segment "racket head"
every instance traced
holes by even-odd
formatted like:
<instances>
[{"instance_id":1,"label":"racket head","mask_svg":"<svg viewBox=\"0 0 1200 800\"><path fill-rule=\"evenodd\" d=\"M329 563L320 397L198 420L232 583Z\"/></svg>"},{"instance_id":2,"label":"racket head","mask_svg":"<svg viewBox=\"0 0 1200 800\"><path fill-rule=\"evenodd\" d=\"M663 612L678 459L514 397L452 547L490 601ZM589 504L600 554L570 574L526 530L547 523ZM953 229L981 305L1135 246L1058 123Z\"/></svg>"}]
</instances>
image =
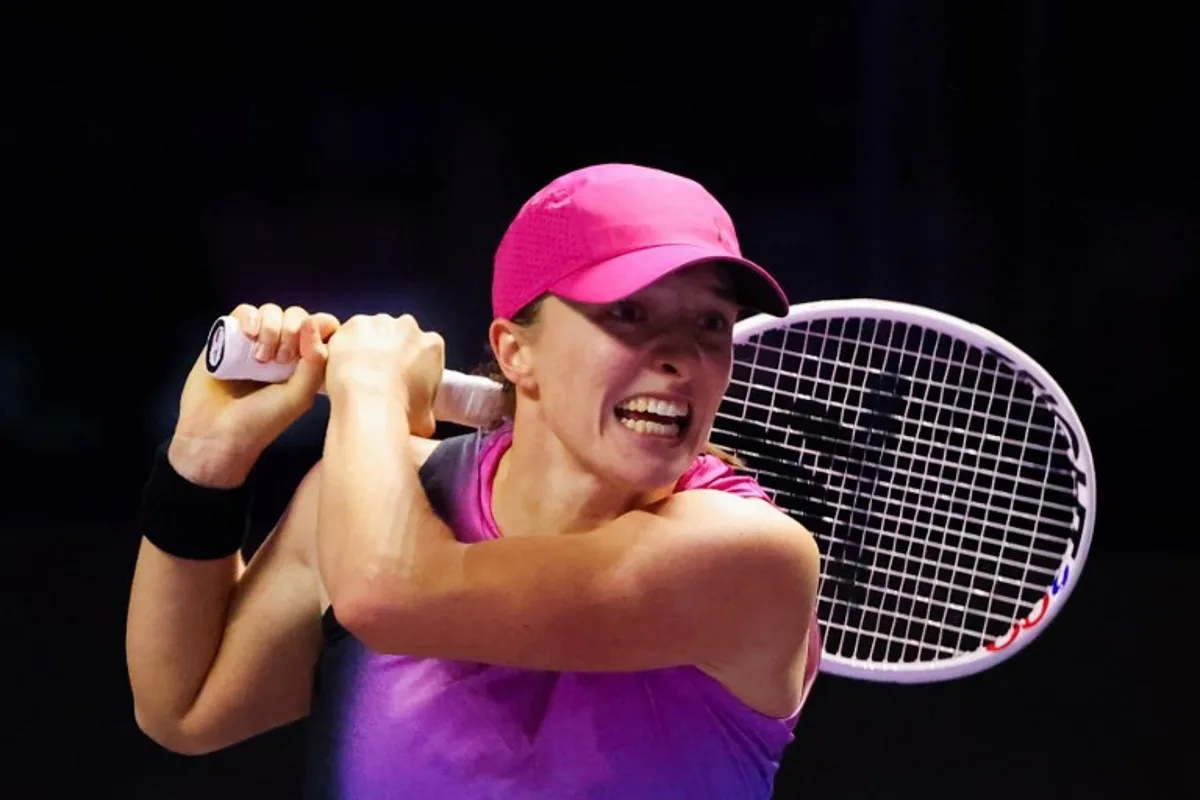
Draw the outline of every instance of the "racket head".
<instances>
[{"instance_id":1,"label":"racket head","mask_svg":"<svg viewBox=\"0 0 1200 800\"><path fill-rule=\"evenodd\" d=\"M1057 616L1076 586L1089 551L1094 527L1096 490L1092 451L1077 412L1055 379L1029 355L996 333L945 313L910 304L872 299L846 299L797 304L785 318L761 314L736 324L733 379L712 431L713 442L739 455L780 506L814 533L823 556L818 612L823 638L822 672L880 682L925 683L960 678L995 666L1026 648ZM1008 433L1024 434L1024 446L1015 449Z\"/></svg>"}]
</instances>

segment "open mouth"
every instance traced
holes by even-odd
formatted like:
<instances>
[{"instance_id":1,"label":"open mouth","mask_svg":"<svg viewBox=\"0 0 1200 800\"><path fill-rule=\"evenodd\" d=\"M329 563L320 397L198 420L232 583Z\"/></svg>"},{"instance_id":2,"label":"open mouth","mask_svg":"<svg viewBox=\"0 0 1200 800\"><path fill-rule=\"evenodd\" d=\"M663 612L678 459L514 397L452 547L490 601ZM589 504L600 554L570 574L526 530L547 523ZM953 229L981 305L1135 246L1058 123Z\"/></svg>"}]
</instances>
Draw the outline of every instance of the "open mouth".
<instances>
[{"instance_id":1,"label":"open mouth","mask_svg":"<svg viewBox=\"0 0 1200 800\"><path fill-rule=\"evenodd\" d=\"M688 404L676 401L639 396L622 402L615 407L614 414L624 427L638 434L668 438L680 438L686 431L691 419L691 410Z\"/></svg>"}]
</instances>

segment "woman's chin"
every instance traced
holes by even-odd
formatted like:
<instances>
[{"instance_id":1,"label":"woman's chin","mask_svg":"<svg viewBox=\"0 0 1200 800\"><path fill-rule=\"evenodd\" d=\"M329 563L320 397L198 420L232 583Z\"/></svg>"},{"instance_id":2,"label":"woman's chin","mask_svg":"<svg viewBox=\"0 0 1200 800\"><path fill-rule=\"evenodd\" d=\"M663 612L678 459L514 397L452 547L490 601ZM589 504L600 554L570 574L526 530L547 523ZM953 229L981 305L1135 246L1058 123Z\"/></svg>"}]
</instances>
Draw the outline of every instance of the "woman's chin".
<instances>
[{"instance_id":1,"label":"woman's chin","mask_svg":"<svg viewBox=\"0 0 1200 800\"><path fill-rule=\"evenodd\" d=\"M612 456L611 468L623 483L633 486L652 489L673 485L695 458L690 440L686 435L669 437L624 429L616 432L617 446Z\"/></svg>"}]
</instances>

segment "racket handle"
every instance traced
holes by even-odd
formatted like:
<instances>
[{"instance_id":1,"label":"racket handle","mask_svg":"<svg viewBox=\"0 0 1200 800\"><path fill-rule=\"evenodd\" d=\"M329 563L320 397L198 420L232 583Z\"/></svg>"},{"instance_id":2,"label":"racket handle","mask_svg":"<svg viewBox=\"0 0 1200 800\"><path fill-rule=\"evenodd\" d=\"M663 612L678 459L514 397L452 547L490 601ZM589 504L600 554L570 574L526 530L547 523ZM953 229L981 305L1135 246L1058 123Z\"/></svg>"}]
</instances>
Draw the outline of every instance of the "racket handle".
<instances>
[{"instance_id":1,"label":"racket handle","mask_svg":"<svg viewBox=\"0 0 1200 800\"><path fill-rule=\"evenodd\" d=\"M483 427L496 421L503 413L506 400L501 385L485 376L471 375L451 370L444 370L441 382L434 399L433 408L435 419L475 428Z\"/></svg>"},{"instance_id":2,"label":"racket handle","mask_svg":"<svg viewBox=\"0 0 1200 800\"><path fill-rule=\"evenodd\" d=\"M243 334L236 318L227 315L218 318L211 327L207 339L205 361L208 373L218 380L243 380L264 383L279 383L288 380L296 369L296 363L285 364L260 362L252 356L253 341ZM436 395L433 409L436 420L472 427L481 427L494 421L503 409L504 399L501 386L490 378L446 370ZM326 394L323 386L319 393Z\"/></svg>"}]
</instances>

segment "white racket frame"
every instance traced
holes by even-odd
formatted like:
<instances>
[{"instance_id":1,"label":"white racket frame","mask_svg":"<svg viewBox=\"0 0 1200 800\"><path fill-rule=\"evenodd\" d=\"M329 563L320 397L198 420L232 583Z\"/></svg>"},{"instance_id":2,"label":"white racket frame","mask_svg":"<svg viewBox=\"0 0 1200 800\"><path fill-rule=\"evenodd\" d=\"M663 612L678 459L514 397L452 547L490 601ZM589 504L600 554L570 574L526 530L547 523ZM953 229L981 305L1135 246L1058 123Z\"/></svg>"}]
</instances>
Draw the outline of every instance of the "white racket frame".
<instances>
[{"instance_id":1,"label":"white racket frame","mask_svg":"<svg viewBox=\"0 0 1200 800\"><path fill-rule=\"evenodd\" d=\"M746 344L754 336L775 329L824 320L863 318L918 326L959 339L1011 363L1016 377L1029 383L1037 395L1044 397L1076 442L1075 467L1084 475L1078 499L1084 510L1077 549L1065 552L1053 585L994 650L984 646L975 651L932 662L868 662L824 651L822 645L821 672L858 680L898 683L929 683L960 678L991 668L1019 653L1048 628L1075 589L1090 549L1095 517L1096 486L1092 451L1081 422L1067 395L1044 367L1017 346L988 329L943 312L903 302L864 298L850 298L794 304L785 318L762 313L737 322L733 334L734 345ZM252 359L248 342L241 334L236 317L220 317L210 330L206 360L210 374L219 379L243 379L275 382L287 380L295 365L262 364ZM436 419L476 428L495 422L501 386L487 378L446 370L434 407ZM212 353L214 343L220 352Z\"/></svg>"}]
</instances>

